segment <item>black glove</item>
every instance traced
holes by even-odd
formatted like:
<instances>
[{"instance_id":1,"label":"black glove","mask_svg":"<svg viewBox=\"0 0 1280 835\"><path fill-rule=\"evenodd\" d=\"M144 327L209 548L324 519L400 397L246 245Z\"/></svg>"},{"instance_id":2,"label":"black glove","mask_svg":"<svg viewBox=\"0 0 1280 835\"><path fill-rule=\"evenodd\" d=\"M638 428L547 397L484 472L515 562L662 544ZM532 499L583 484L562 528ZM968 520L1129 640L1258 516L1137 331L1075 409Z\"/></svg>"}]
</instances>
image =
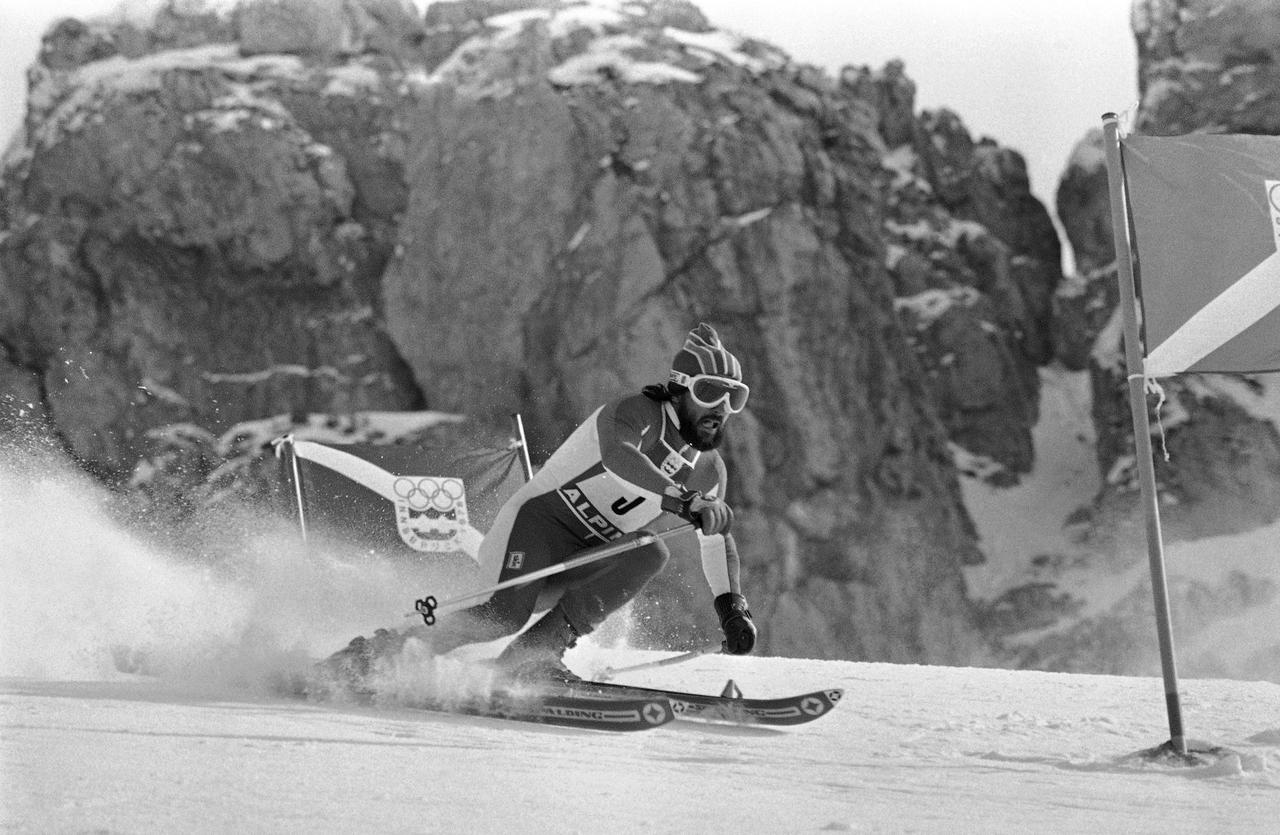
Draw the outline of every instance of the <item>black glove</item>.
<instances>
[{"instance_id":1,"label":"black glove","mask_svg":"<svg viewBox=\"0 0 1280 835\"><path fill-rule=\"evenodd\" d=\"M666 488L662 496L660 506L663 511L672 513L693 522L690 507L693 501L701 498L700 492L695 490L685 490L677 486L673 485Z\"/></svg>"},{"instance_id":2,"label":"black glove","mask_svg":"<svg viewBox=\"0 0 1280 835\"><path fill-rule=\"evenodd\" d=\"M682 490L677 487L671 487L664 492L661 504L662 510L673 513L699 525L704 535L728 532L733 518L732 509L723 501L714 497L705 497L697 490Z\"/></svg>"},{"instance_id":3,"label":"black glove","mask_svg":"<svg viewBox=\"0 0 1280 835\"><path fill-rule=\"evenodd\" d=\"M754 624L745 599L741 594L729 592L715 597L714 604L725 636L724 649L728 654L739 655L750 653L755 646L757 630Z\"/></svg>"}]
</instances>

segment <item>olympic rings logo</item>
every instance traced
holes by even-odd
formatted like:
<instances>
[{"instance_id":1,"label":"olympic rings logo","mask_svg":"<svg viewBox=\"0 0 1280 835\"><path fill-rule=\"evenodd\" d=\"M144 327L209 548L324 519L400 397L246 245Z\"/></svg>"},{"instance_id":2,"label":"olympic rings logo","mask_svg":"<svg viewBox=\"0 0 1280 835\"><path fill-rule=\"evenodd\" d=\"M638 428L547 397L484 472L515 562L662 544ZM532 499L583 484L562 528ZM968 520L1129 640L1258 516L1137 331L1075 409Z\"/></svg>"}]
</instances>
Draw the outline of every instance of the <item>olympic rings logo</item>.
<instances>
[{"instance_id":1,"label":"olympic rings logo","mask_svg":"<svg viewBox=\"0 0 1280 835\"><path fill-rule=\"evenodd\" d=\"M430 507L438 511L446 511L453 507L458 499L462 498L465 491L461 480L454 478L444 478L440 479L428 477L419 478L399 477L394 484L394 491L397 497L414 510L421 512Z\"/></svg>"}]
</instances>

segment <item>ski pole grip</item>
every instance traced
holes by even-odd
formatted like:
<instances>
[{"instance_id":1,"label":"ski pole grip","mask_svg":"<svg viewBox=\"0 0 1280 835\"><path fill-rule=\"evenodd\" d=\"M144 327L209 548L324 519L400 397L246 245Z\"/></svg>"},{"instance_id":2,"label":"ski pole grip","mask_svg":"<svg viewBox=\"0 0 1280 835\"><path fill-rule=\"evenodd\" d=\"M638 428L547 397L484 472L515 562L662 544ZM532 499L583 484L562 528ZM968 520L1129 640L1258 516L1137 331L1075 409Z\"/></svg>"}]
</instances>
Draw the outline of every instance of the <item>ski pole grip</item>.
<instances>
[{"instance_id":1,"label":"ski pole grip","mask_svg":"<svg viewBox=\"0 0 1280 835\"><path fill-rule=\"evenodd\" d=\"M695 490L680 490L676 488L668 488L671 492L664 492L660 504L662 510L678 516L693 524L696 528L700 528L702 524L701 512L692 510L692 504L703 497L702 492ZM728 533L732 525L733 517L732 509L728 509L729 513L728 521L725 525L722 533Z\"/></svg>"}]
</instances>

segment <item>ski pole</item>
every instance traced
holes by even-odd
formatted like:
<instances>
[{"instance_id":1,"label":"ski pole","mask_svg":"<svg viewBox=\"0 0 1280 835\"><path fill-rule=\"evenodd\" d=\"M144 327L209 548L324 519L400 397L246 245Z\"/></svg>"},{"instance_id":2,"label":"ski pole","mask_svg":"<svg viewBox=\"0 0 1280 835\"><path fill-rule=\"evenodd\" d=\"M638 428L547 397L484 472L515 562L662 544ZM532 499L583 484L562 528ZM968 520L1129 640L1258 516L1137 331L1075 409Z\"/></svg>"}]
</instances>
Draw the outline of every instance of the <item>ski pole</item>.
<instances>
[{"instance_id":1,"label":"ski pole","mask_svg":"<svg viewBox=\"0 0 1280 835\"><path fill-rule=\"evenodd\" d=\"M601 680L607 680L618 674L665 666L672 665L710 654L720 653L723 649L723 643L714 643L685 653L670 657L620 668L607 667L598 673Z\"/></svg>"},{"instance_id":2,"label":"ski pole","mask_svg":"<svg viewBox=\"0 0 1280 835\"><path fill-rule=\"evenodd\" d=\"M501 590L521 586L540 579L567 571L678 535L689 533L695 528L694 523L687 523L656 534L650 533L632 540L591 549L577 557L503 581L484 589L441 602L432 594L415 601L413 613L407 613L405 617L411 617L415 614L421 615L426 625L434 625L437 614L462 608L461 604L487 597Z\"/></svg>"}]
</instances>

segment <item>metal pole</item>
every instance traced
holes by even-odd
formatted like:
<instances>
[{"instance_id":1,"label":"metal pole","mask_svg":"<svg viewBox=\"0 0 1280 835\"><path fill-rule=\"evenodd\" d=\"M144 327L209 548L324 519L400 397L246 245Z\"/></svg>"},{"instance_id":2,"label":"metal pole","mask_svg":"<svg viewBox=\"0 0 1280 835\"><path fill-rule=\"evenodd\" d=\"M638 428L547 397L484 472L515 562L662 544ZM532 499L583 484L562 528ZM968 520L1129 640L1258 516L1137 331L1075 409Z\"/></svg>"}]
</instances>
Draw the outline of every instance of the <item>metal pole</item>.
<instances>
[{"instance_id":1,"label":"metal pole","mask_svg":"<svg viewBox=\"0 0 1280 835\"><path fill-rule=\"evenodd\" d=\"M461 604L485 598L498 591L519 586L599 561L662 540L692 531L696 526L692 523L687 523L656 534L647 534L638 538L590 549L575 558L505 580L487 588L441 602L429 595L415 602L415 611L405 616L421 615L428 626L434 624L436 614L461 608Z\"/></svg>"},{"instance_id":2,"label":"metal pole","mask_svg":"<svg viewBox=\"0 0 1280 835\"><path fill-rule=\"evenodd\" d=\"M1181 714L1156 483L1146 399L1144 367L1137 316L1136 296L1128 218L1128 209L1117 116L1113 112L1102 116L1109 186L1110 203L1123 322L1129 401L1134 430L1136 460L1145 515L1149 564L1172 748L1180 755L1186 756L1187 749Z\"/></svg>"},{"instance_id":3,"label":"metal pole","mask_svg":"<svg viewBox=\"0 0 1280 835\"><path fill-rule=\"evenodd\" d=\"M710 654L720 653L723 649L723 643L714 643L682 654L657 660L619 668L607 667L599 673L601 680L607 680L618 674L672 665Z\"/></svg>"},{"instance_id":4,"label":"metal pole","mask_svg":"<svg viewBox=\"0 0 1280 835\"><path fill-rule=\"evenodd\" d=\"M287 434L276 442L276 455L282 458L282 462L287 470L294 489L294 502L298 517L301 536L304 544L308 543L308 538L304 490L294 446L294 439L292 434Z\"/></svg>"},{"instance_id":5,"label":"metal pole","mask_svg":"<svg viewBox=\"0 0 1280 835\"><path fill-rule=\"evenodd\" d=\"M533 471L528 449L527 439L525 433L522 420L520 413L514 413L512 416L514 420L516 428L518 441L520 447L522 464L524 471L526 482L530 481L533 477Z\"/></svg>"}]
</instances>

